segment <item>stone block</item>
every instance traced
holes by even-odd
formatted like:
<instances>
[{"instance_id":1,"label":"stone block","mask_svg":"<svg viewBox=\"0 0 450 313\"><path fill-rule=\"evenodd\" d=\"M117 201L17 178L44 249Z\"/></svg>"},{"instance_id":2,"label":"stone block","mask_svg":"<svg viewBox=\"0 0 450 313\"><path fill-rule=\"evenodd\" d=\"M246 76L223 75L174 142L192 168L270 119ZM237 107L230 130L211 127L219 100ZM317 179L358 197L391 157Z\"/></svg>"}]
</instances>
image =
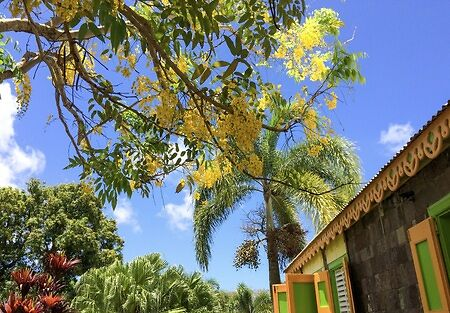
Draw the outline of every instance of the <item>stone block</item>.
<instances>
[{"instance_id":1,"label":"stone block","mask_svg":"<svg viewBox=\"0 0 450 313\"><path fill-rule=\"evenodd\" d=\"M407 236L405 228L402 226L395 230L397 238L397 242L399 245L403 245L407 243Z\"/></svg>"},{"instance_id":2,"label":"stone block","mask_svg":"<svg viewBox=\"0 0 450 313\"><path fill-rule=\"evenodd\" d=\"M417 285L409 285L411 286L407 287L407 309L411 309L421 307L421 303L419 291Z\"/></svg>"}]
</instances>

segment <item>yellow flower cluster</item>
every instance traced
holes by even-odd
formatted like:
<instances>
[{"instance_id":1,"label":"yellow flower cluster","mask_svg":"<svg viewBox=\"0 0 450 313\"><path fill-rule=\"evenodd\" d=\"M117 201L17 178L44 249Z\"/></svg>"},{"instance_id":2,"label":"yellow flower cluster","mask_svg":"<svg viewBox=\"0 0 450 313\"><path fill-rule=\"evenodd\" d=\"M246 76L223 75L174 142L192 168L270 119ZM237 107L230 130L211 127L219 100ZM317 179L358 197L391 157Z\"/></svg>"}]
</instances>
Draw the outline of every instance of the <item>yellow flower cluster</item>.
<instances>
[{"instance_id":1,"label":"yellow flower cluster","mask_svg":"<svg viewBox=\"0 0 450 313\"><path fill-rule=\"evenodd\" d=\"M92 0L52 0L51 2L55 7L55 12L56 16L60 17L63 21L68 22L74 19L78 12L79 13L88 12L92 12ZM124 3L123 0L110 0L109 3L110 3L112 12L114 15L118 13L119 9L121 9ZM33 0L37 3L39 1Z\"/></svg>"},{"instance_id":2,"label":"yellow flower cluster","mask_svg":"<svg viewBox=\"0 0 450 313\"><path fill-rule=\"evenodd\" d=\"M174 93L169 90L162 90L158 96L160 103L156 106L155 111L156 116L158 120L158 124L162 127L167 129L172 127L175 120L176 114L177 112L176 107L178 102L178 98Z\"/></svg>"},{"instance_id":3,"label":"yellow flower cluster","mask_svg":"<svg viewBox=\"0 0 450 313\"><path fill-rule=\"evenodd\" d=\"M126 55L125 51L123 49L119 49L117 53L118 60L118 64L115 68L116 72L120 72L123 76L127 78L131 76L132 71L134 70L136 66L137 58L136 54L130 52Z\"/></svg>"},{"instance_id":4,"label":"yellow flower cluster","mask_svg":"<svg viewBox=\"0 0 450 313\"><path fill-rule=\"evenodd\" d=\"M207 162L203 162L198 168L198 169L191 174L192 179L194 180L197 185L203 188L210 188L220 179L227 174L231 173L232 169L232 164L222 153L213 160Z\"/></svg>"},{"instance_id":5,"label":"yellow flower cluster","mask_svg":"<svg viewBox=\"0 0 450 313\"><path fill-rule=\"evenodd\" d=\"M193 180L201 187L207 188L211 188L222 176L222 172L220 167L218 163L216 162L210 162L209 166L207 167L205 163L201 164L198 169L198 170L193 172L192 175Z\"/></svg>"},{"instance_id":6,"label":"yellow flower cluster","mask_svg":"<svg viewBox=\"0 0 450 313\"><path fill-rule=\"evenodd\" d=\"M328 135L323 136L319 138L316 138L320 136L318 134L315 139L310 140L308 150L308 154L312 156L317 156L323 151L327 144L329 144L330 140L330 136Z\"/></svg>"},{"instance_id":7,"label":"yellow flower cluster","mask_svg":"<svg viewBox=\"0 0 450 313\"><path fill-rule=\"evenodd\" d=\"M308 108L305 112L303 118L303 123L305 130L305 134L310 137L311 136L316 133L316 132L318 125L318 120L317 111L313 108Z\"/></svg>"},{"instance_id":8,"label":"yellow flower cluster","mask_svg":"<svg viewBox=\"0 0 450 313\"><path fill-rule=\"evenodd\" d=\"M136 78L132 85L132 88L136 95L137 95L141 97L146 96L148 92L150 92L152 85L152 81L146 76L141 75Z\"/></svg>"},{"instance_id":9,"label":"yellow flower cluster","mask_svg":"<svg viewBox=\"0 0 450 313\"><path fill-rule=\"evenodd\" d=\"M307 17L305 21L300 30L299 39L301 43L305 50L310 50L316 47L324 45L324 35L323 30L317 18L314 18L314 14L313 17Z\"/></svg>"},{"instance_id":10,"label":"yellow flower cluster","mask_svg":"<svg viewBox=\"0 0 450 313\"><path fill-rule=\"evenodd\" d=\"M55 0L57 1L53 1L53 2L55 6L55 14L63 20L63 21L68 22L72 20L76 15L78 12L79 4L78 0Z\"/></svg>"},{"instance_id":11,"label":"yellow flower cluster","mask_svg":"<svg viewBox=\"0 0 450 313\"><path fill-rule=\"evenodd\" d=\"M305 54L305 49L300 45L299 45L293 49L294 57L295 62L300 63L302 59Z\"/></svg>"},{"instance_id":12,"label":"yellow flower cluster","mask_svg":"<svg viewBox=\"0 0 450 313\"><path fill-rule=\"evenodd\" d=\"M83 12L87 12L91 13L93 10L93 0L83 0L79 9L79 11ZM82 13L83 15L86 13Z\"/></svg>"},{"instance_id":13,"label":"yellow flower cluster","mask_svg":"<svg viewBox=\"0 0 450 313\"><path fill-rule=\"evenodd\" d=\"M325 65L325 62L329 60L327 59L329 58L327 54L316 54L318 55L314 55L311 59L310 66L311 64L310 71L310 80L313 81L318 81L323 80L328 72L329 68Z\"/></svg>"},{"instance_id":14,"label":"yellow flower cluster","mask_svg":"<svg viewBox=\"0 0 450 313\"><path fill-rule=\"evenodd\" d=\"M80 184L80 188L83 193L87 195L89 195L93 193L94 192L91 184L83 182Z\"/></svg>"},{"instance_id":15,"label":"yellow flower cluster","mask_svg":"<svg viewBox=\"0 0 450 313\"><path fill-rule=\"evenodd\" d=\"M135 94L140 98L138 104L139 108L143 111L141 112L148 115L155 113L151 105L154 100L155 100L157 95L161 89L157 82L153 81L148 77L140 74L132 84L132 89Z\"/></svg>"},{"instance_id":16,"label":"yellow flower cluster","mask_svg":"<svg viewBox=\"0 0 450 313\"><path fill-rule=\"evenodd\" d=\"M13 17L25 17L26 15L24 8L24 4L25 2L27 8L30 12L33 8L37 7L41 4L41 0L12 0L10 3L9 7L9 11L10 11Z\"/></svg>"},{"instance_id":17,"label":"yellow flower cluster","mask_svg":"<svg viewBox=\"0 0 450 313\"><path fill-rule=\"evenodd\" d=\"M254 143L260 134L262 123L254 111L248 109L248 104L244 96L237 96L232 99L231 104L233 110L233 114L221 114L221 115L217 124L217 137L221 139L221 141L225 141L228 136L233 137L238 148L245 153L252 152L254 148Z\"/></svg>"},{"instance_id":18,"label":"yellow flower cluster","mask_svg":"<svg viewBox=\"0 0 450 313\"><path fill-rule=\"evenodd\" d=\"M119 9L121 9L123 7L124 1L122 0L111 0L111 4L113 13L116 14L118 13Z\"/></svg>"},{"instance_id":19,"label":"yellow flower cluster","mask_svg":"<svg viewBox=\"0 0 450 313\"><path fill-rule=\"evenodd\" d=\"M30 100L32 87L29 76L26 72L21 79L15 79L14 81L15 85L15 89L17 97L18 111L22 112L26 111L27 108Z\"/></svg>"},{"instance_id":20,"label":"yellow flower cluster","mask_svg":"<svg viewBox=\"0 0 450 313\"><path fill-rule=\"evenodd\" d=\"M281 45L280 46L274 54L273 57L276 58L282 59L286 58L288 54L288 50L285 44L288 42L284 40L281 39L285 37L286 36L284 36L280 38Z\"/></svg>"},{"instance_id":21,"label":"yellow flower cluster","mask_svg":"<svg viewBox=\"0 0 450 313\"><path fill-rule=\"evenodd\" d=\"M263 171L263 164L260 158L254 153L251 153L249 157L245 159L240 161L237 165L237 167L240 171L244 171L251 175L255 177L259 177L262 175Z\"/></svg>"},{"instance_id":22,"label":"yellow flower cluster","mask_svg":"<svg viewBox=\"0 0 450 313\"><path fill-rule=\"evenodd\" d=\"M320 9L313 12L311 16L307 17L303 24L293 24L289 30L276 33L275 37L280 44L273 57L283 60L288 75L299 81L309 78L312 82L324 79L329 69L326 64L331 61L332 54L326 42L326 37L330 35L336 35L343 24L338 17L337 13L329 9Z\"/></svg>"},{"instance_id":23,"label":"yellow flower cluster","mask_svg":"<svg viewBox=\"0 0 450 313\"><path fill-rule=\"evenodd\" d=\"M152 156L150 155L146 155L145 158L145 162L147 171L149 175L154 175L161 165L159 161Z\"/></svg>"},{"instance_id":24,"label":"yellow flower cluster","mask_svg":"<svg viewBox=\"0 0 450 313\"><path fill-rule=\"evenodd\" d=\"M258 102L258 110L263 111L267 108L271 106L272 104L272 100L271 102L270 95L266 92L268 91L263 90L261 93L261 97Z\"/></svg>"},{"instance_id":25,"label":"yellow flower cluster","mask_svg":"<svg viewBox=\"0 0 450 313\"><path fill-rule=\"evenodd\" d=\"M337 101L338 99L336 94L334 93L336 92L332 92L329 99L328 97L325 101L325 102L329 110L331 110L335 109L337 105Z\"/></svg>"},{"instance_id":26,"label":"yellow flower cluster","mask_svg":"<svg viewBox=\"0 0 450 313\"><path fill-rule=\"evenodd\" d=\"M205 141L212 136L211 135L206 125L207 121L203 118L198 109L194 107L195 108L190 108L185 111L183 115L183 124L180 128L180 132L184 134L187 138L191 140L193 139L197 139L201 141Z\"/></svg>"}]
</instances>

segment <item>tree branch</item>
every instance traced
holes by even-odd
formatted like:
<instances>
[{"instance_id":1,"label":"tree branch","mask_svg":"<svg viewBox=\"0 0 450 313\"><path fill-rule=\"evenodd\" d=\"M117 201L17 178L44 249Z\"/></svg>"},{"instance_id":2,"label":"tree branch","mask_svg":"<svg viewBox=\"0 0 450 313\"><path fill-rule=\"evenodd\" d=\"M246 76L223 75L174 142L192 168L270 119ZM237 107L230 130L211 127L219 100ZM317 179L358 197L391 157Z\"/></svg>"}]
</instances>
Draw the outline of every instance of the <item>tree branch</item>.
<instances>
[{"instance_id":1,"label":"tree branch","mask_svg":"<svg viewBox=\"0 0 450 313\"><path fill-rule=\"evenodd\" d=\"M8 18L4 19L0 19L0 33L9 32L20 32L25 33L34 34L33 30L33 26L31 22L26 19L14 18ZM51 25L46 24L34 23L39 35L49 41L67 41L68 38L64 31L57 28ZM96 37L89 29L81 40L87 40ZM79 30L73 30L69 33L72 37L79 38ZM100 32L102 29L100 26Z\"/></svg>"},{"instance_id":2,"label":"tree branch","mask_svg":"<svg viewBox=\"0 0 450 313\"><path fill-rule=\"evenodd\" d=\"M43 60L40 56L33 52L26 52L22 58L21 62L16 63L16 67L23 73L27 73L29 71L40 62ZM14 73L13 70L8 70L1 73L0 74L0 83L1 83L6 80L10 79L14 77Z\"/></svg>"}]
</instances>

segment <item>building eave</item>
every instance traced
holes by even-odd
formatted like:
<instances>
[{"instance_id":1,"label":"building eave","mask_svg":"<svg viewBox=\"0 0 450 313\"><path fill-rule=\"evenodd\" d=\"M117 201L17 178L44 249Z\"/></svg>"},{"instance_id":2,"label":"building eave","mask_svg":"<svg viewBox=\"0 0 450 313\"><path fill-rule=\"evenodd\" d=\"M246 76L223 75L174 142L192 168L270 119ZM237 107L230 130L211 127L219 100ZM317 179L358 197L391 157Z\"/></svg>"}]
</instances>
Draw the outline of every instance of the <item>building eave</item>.
<instances>
[{"instance_id":1,"label":"building eave","mask_svg":"<svg viewBox=\"0 0 450 313\"><path fill-rule=\"evenodd\" d=\"M449 144L450 132L450 99L409 141L365 186L333 220L319 232L285 269L285 273L292 273L297 271L320 250L325 248L336 236L341 234L357 221L401 186L410 178L414 176L428 163L446 149Z\"/></svg>"}]
</instances>

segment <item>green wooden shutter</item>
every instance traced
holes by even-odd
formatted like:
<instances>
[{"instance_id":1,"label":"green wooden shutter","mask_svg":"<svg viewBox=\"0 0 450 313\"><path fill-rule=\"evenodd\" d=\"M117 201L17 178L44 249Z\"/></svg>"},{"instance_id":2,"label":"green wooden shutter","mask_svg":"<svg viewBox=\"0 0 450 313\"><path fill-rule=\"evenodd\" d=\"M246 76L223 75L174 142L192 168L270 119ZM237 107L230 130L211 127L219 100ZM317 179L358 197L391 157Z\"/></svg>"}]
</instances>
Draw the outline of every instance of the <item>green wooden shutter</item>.
<instances>
[{"instance_id":1,"label":"green wooden shutter","mask_svg":"<svg viewBox=\"0 0 450 313\"><path fill-rule=\"evenodd\" d=\"M289 313L288 306L288 300L287 289L285 284L277 284L272 286L273 298L274 313Z\"/></svg>"},{"instance_id":2,"label":"green wooden shutter","mask_svg":"<svg viewBox=\"0 0 450 313\"><path fill-rule=\"evenodd\" d=\"M286 274L286 282L288 298L289 313L317 313L316 301L314 283L314 276L306 274Z\"/></svg>"},{"instance_id":3,"label":"green wooden shutter","mask_svg":"<svg viewBox=\"0 0 450 313\"><path fill-rule=\"evenodd\" d=\"M334 306L329 274L328 270L323 272L315 273L314 276L314 281L316 297L317 311L319 313L334 313Z\"/></svg>"},{"instance_id":4,"label":"green wooden shutter","mask_svg":"<svg viewBox=\"0 0 450 313\"><path fill-rule=\"evenodd\" d=\"M433 218L428 218L408 230L413 260L423 307L425 313L450 313L450 301L449 286L441 252L436 235Z\"/></svg>"}]
</instances>

